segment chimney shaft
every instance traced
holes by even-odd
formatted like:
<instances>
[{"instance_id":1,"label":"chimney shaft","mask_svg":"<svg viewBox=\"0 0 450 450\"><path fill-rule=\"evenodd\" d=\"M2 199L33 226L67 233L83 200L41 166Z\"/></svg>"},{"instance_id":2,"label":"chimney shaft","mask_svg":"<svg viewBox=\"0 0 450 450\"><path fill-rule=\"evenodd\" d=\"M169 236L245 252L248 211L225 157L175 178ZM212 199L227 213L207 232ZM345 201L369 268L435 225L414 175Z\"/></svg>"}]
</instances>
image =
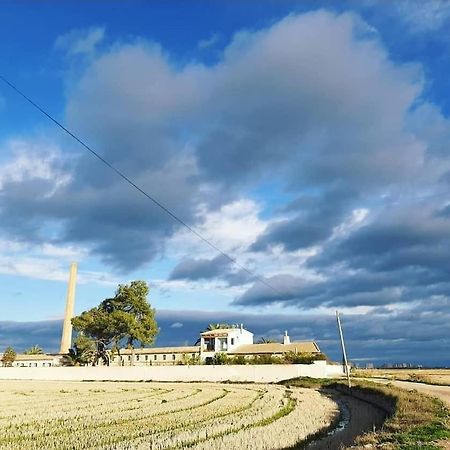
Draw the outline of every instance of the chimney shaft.
<instances>
[{"instance_id":1,"label":"chimney shaft","mask_svg":"<svg viewBox=\"0 0 450 450\"><path fill-rule=\"evenodd\" d=\"M66 306L64 318L63 328L61 340L60 353L63 354L69 353L68 352L71 347L72 343L72 327L71 320L73 316L74 312L75 291L76 287L77 271L77 264L72 262L70 270L67 293Z\"/></svg>"},{"instance_id":2,"label":"chimney shaft","mask_svg":"<svg viewBox=\"0 0 450 450\"><path fill-rule=\"evenodd\" d=\"M289 338L288 333L286 329L283 339L283 344L286 345L290 344L290 336Z\"/></svg>"}]
</instances>

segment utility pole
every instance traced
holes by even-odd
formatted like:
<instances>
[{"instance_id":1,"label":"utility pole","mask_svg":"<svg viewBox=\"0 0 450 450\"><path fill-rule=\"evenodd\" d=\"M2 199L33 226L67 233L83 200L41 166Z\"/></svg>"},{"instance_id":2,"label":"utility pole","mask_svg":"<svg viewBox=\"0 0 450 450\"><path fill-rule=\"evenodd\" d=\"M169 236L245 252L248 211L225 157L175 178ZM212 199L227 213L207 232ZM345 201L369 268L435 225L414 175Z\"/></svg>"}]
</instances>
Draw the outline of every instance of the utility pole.
<instances>
[{"instance_id":1,"label":"utility pole","mask_svg":"<svg viewBox=\"0 0 450 450\"><path fill-rule=\"evenodd\" d=\"M342 350L344 362L346 375L347 375L348 387L351 388L350 372L347 359L346 351L343 334L341 325L340 316L338 311L336 311L336 314L337 322L340 338Z\"/></svg>"}]
</instances>

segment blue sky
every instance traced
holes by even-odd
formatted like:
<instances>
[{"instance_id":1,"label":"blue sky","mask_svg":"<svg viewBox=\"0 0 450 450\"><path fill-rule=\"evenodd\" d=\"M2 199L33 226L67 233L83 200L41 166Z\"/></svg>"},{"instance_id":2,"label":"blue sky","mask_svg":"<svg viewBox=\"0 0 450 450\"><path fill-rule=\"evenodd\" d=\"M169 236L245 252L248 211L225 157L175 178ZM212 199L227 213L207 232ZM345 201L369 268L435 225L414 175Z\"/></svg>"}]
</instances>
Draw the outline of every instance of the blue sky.
<instances>
[{"instance_id":1,"label":"blue sky","mask_svg":"<svg viewBox=\"0 0 450 450\"><path fill-rule=\"evenodd\" d=\"M1 291L0 347L13 343L19 350L40 336L42 346L54 351L63 310L68 268L72 259L80 262L76 309L79 313L113 294L116 284L142 278L151 284L150 300L160 313L162 328L159 344L191 341L203 322L246 319L258 335L280 336L287 327L295 339L315 338L335 358L339 353L333 318L335 308L343 311L353 357L362 361L422 361L432 364L450 364L449 355L441 355L448 342L450 213L449 200L450 161L448 148L450 103L448 92L450 2L445 1L341 2L269 1L220 1L88 2L2 2L0 35L1 73L196 230L275 287L275 292L229 263L128 186L45 119L6 86L0 85L0 273ZM30 341L19 336L25 330L48 330L42 335L27 332Z\"/></svg>"}]
</instances>

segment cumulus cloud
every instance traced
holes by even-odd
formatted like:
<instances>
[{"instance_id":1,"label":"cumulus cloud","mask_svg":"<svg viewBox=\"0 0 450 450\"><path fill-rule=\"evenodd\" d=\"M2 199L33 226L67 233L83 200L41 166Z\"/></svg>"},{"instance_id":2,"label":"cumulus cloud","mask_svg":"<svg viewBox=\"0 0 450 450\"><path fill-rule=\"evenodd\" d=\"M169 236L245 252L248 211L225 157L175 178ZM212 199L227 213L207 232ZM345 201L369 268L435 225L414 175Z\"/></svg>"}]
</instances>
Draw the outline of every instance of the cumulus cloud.
<instances>
[{"instance_id":1,"label":"cumulus cloud","mask_svg":"<svg viewBox=\"0 0 450 450\"><path fill-rule=\"evenodd\" d=\"M237 32L216 63L210 66L195 62L175 65L171 56L158 44L140 40L101 48L84 67L80 78L69 86L66 113L66 124L133 180L206 237L275 285L277 293L272 293L209 250L203 248L173 220L89 155L80 155L65 163L62 148L58 157L39 161L25 158L21 168L23 176L12 176L14 170L0 169L0 209L2 233L12 239L48 242L48 223L58 223L54 240L85 248L119 271L131 271L163 255L177 259L169 283L217 279L239 289L235 305L250 307L273 304L306 308L345 306L379 308L446 295L444 254L448 244L446 206L435 199L425 208L420 198L448 190L449 159L445 147L450 125L437 108L423 100L424 75L418 65L393 63L378 37L356 15L318 12L287 17L262 30ZM96 32L77 49L96 48L104 34ZM274 184L278 195L271 196Z\"/></svg>"}]
</instances>

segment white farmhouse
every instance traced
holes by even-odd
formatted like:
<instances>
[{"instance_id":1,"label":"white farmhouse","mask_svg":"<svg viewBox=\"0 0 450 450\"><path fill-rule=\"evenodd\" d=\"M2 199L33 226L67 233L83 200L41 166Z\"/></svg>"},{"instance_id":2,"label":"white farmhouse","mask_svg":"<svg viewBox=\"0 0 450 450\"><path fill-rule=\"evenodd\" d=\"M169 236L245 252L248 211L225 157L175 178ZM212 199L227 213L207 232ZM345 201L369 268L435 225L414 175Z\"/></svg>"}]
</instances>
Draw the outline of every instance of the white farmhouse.
<instances>
[{"instance_id":1,"label":"white farmhouse","mask_svg":"<svg viewBox=\"0 0 450 450\"><path fill-rule=\"evenodd\" d=\"M112 356L112 364L117 365L163 365L194 364L200 362L212 363L218 354L223 354L235 357L243 357L270 356L281 357L287 353L301 353L320 354L321 352L315 341L291 342L286 331L282 343L265 343L253 344L254 335L241 325L234 327L213 329L200 333L199 345L180 347L157 347L129 349L122 349L120 357L116 354Z\"/></svg>"},{"instance_id":2,"label":"white farmhouse","mask_svg":"<svg viewBox=\"0 0 450 450\"><path fill-rule=\"evenodd\" d=\"M249 345L253 344L253 334L244 328L241 323L240 327L230 328L215 329L203 332L200 335L200 351L202 360L207 360L207 358L212 358L218 353L224 352L225 353L232 353L237 348L243 345Z\"/></svg>"}]
</instances>

